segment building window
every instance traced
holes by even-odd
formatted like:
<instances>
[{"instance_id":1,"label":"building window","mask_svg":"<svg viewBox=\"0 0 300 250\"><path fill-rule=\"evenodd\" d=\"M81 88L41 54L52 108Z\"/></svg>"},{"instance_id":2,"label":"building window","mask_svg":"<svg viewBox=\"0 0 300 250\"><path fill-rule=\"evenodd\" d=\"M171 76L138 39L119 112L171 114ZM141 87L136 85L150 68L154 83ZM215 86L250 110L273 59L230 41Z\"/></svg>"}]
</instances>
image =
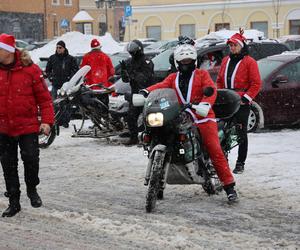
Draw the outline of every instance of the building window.
<instances>
[{"instance_id":1,"label":"building window","mask_svg":"<svg viewBox=\"0 0 300 250\"><path fill-rule=\"evenodd\" d=\"M52 5L59 5L61 3L59 1L61 0L52 0Z\"/></svg>"},{"instance_id":2,"label":"building window","mask_svg":"<svg viewBox=\"0 0 300 250\"><path fill-rule=\"evenodd\" d=\"M53 34L54 36L58 36L58 23L55 19L53 22Z\"/></svg>"},{"instance_id":3,"label":"building window","mask_svg":"<svg viewBox=\"0 0 300 250\"><path fill-rule=\"evenodd\" d=\"M264 37L266 37L267 39L268 35L268 22L266 21L259 21L255 22L251 22L251 29L255 29L259 31L264 32Z\"/></svg>"},{"instance_id":4,"label":"building window","mask_svg":"<svg viewBox=\"0 0 300 250\"><path fill-rule=\"evenodd\" d=\"M216 23L215 26L215 31L218 31L223 29L230 30L230 24L228 23Z\"/></svg>"},{"instance_id":5,"label":"building window","mask_svg":"<svg viewBox=\"0 0 300 250\"><path fill-rule=\"evenodd\" d=\"M290 20L290 34L295 35L300 35L300 20Z\"/></svg>"},{"instance_id":6,"label":"building window","mask_svg":"<svg viewBox=\"0 0 300 250\"><path fill-rule=\"evenodd\" d=\"M154 38L158 40L161 40L161 26L146 26L146 34L147 38Z\"/></svg>"},{"instance_id":7,"label":"building window","mask_svg":"<svg viewBox=\"0 0 300 250\"><path fill-rule=\"evenodd\" d=\"M180 31L180 35L185 36L187 36L193 39L195 38L195 24L180 24L179 27Z\"/></svg>"},{"instance_id":8,"label":"building window","mask_svg":"<svg viewBox=\"0 0 300 250\"><path fill-rule=\"evenodd\" d=\"M69 6L72 5L72 0L64 0L64 4Z\"/></svg>"}]
</instances>

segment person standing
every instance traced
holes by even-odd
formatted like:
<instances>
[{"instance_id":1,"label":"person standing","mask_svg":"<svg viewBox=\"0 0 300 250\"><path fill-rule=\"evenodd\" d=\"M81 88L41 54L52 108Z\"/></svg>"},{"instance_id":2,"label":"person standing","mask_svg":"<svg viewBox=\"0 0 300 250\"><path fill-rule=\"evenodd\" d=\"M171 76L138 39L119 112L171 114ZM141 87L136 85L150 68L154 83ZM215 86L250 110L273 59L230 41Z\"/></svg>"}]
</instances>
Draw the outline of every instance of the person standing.
<instances>
[{"instance_id":1,"label":"person standing","mask_svg":"<svg viewBox=\"0 0 300 250\"><path fill-rule=\"evenodd\" d=\"M127 50L132 57L127 62L123 61L121 63L121 75L123 82L130 82L131 92L130 96L137 93L141 90L150 86L152 82L154 71L154 66L151 60L146 59L144 53L142 43L138 40L134 40L128 43ZM124 142L124 145L134 145L138 143L138 127L137 123L139 115L142 111L142 107L134 107L132 104L131 98L126 97L129 102L129 110L127 118L127 122L129 130L130 136L128 141Z\"/></svg>"},{"instance_id":2,"label":"person standing","mask_svg":"<svg viewBox=\"0 0 300 250\"><path fill-rule=\"evenodd\" d=\"M36 188L40 181L38 176L39 170L39 152L38 135L40 131L48 135L50 131L50 127L54 122L54 111L51 97L41 71L39 67L33 63L28 53L19 50L15 48L15 37L2 33L0 36L0 131L0 159L6 186L6 191L5 195L9 198L9 207L3 212L2 217L9 217L13 216L21 210L20 201L20 186L18 172L18 147L20 148L21 158L24 165L24 171L27 194L33 207L41 207L42 201ZM39 121L39 115L40 113L41 123Z\"/></svg>"},{"instance_id":3,"label":"person standing","mask_svg":"<svg viewBox=\"0 0 300 250\"><path fill-rule=\"evenodd\" d=\"M227 42L230 48L230 55L226 57L222 60L221 67L216 82L219 89L227 88L235 90L241 97L241 107L235 115L237 123L239 127L238 133L242 141L238 149L238 156L233 173L238 174L243 173L248 150L248 138L247 133L248 119L250 111L250 104L259 92L262 83L257 63L253 58L248 55L248 47L246 43L246 39L243 35L242 29L240 32L233 35Z\"/></svg>"},{"instance_id":4,"label":"person standing","mask_svg":"<svg viewBox=\"0 0 300 250\"><path fill-rule=\"evenodd\" d=\"M63 84L71 79L73 75L77 72L79 68L76 60L75 57L71 56L69 53L64 41L59 41L56 45L56 50L55 54L51 55L47 63L46 68L46 75L49 79L52 84L52 89L51 93L54 100L55 99L57 98L57 90L61 88Z\"/></svg>"}]
</instances>

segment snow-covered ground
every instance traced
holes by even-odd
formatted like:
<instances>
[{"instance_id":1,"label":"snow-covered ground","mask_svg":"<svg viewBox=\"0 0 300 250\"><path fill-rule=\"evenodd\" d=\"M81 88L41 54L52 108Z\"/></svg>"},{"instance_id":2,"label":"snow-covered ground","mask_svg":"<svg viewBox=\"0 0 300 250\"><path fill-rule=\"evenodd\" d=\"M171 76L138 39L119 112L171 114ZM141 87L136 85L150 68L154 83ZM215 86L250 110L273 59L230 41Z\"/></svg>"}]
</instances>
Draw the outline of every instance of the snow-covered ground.
<instances>
[{"instance_id":1,"label":"snow-covered ground","mask_svg":"<svg viewBox=\"0 0 300 250\"><path fill-rule=\"evenodd\" d=\"M142 155L142 148L108 144L104 139L71 138L71 128L63 129L61 134L49 148L41 151L40 184L39 189L45 206L37 209L31 207L25 193L23 178L23 167L19 167L22 184L21 212L12 218L0 218L0 249L153 249L300 249L300 143L300 130L286 130L275 132L249 134L250 147L249 157L244 174L236 176L240 202L233 206L227 205L224 192L216 196L207 196L199 185L185 186L167 186L164 200L158 202L156 212L147 215L144 210L146 187L142 185L147 159ZM0 200L0 211L5 210L8 200L2 196ZM230 156L230 163L232 167L237 153L235 149ZM0 192L4 193L4 180L0 177Z\"/></svg>"}]
</instances>

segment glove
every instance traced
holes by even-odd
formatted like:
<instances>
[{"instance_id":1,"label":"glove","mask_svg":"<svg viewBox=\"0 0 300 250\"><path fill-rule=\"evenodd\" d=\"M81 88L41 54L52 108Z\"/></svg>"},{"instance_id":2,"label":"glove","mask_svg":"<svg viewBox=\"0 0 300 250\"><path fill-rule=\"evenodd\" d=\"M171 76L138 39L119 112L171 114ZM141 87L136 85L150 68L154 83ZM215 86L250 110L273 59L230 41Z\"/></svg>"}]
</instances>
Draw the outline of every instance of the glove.
<instances>
[{"instance_id":1,"label":"glove","mask_svg":"<svg viewBox=\"0 0 300 250\"><path fill-rule=\"evenodd\" d=\"M124 99L130 103L132 102L132 94L130 93L125 93L124 95Z\"/></svg>"},{"instance_id":2,"label":"glove","mask_svg":"<svg viewBox=\"0 0 300 250\"><path fill-rule=\"evenodd\" d=\"M120 65L122 70L126 70L126 66L127 68L126 63L123 59L122 61L119 61Z\"/></svg>"},{"instance_id":3,"label":"glove","mask_svg":"<svg viewBox=\"0 0 300 250\"><path fill-rule=\"evenodd\" d=\"M201 102L197 105L192 105L192 108L195 109L197 114L203 117L206 117L208 114L211 107L211 105L207 102Z\"/></svg>"},{"instance_id":4,"label":"glove","mask_svg":"<svg viewBox=\"0 0 300 250\"><path fill-rule=\"evenodd\" d=\"M149 92L145 89L143 89L139 91L139 94L143 95L146 99L147 98L149 94Z\"/></svg>"},{"instance_id":5,"label":"glove","mask_svg":"<svg viewBox=\"0 0 300 250\"><path fill-rule=\"evenodd\" d=\"M129 74L128 74L127 70L122 69L121 72L121 77L123 82L129 82L130 80Z\"/></svg>"},{"instance_id":6,"label":"glove","mask_svg":"<svg viewBox=\"0 0 300 250\"><path fill-rule=\"evenodd\" d=\"M249 104L250 103L249 99L248 99L244 96L242 96L241 100L242 104Z\"/></svg>"}]
</instances>

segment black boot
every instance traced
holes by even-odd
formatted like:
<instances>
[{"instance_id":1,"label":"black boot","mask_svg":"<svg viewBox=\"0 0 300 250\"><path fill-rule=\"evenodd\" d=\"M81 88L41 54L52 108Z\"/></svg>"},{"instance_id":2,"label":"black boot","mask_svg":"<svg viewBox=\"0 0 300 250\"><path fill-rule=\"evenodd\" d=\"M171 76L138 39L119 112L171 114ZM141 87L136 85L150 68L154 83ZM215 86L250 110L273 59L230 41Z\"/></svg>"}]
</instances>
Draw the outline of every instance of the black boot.
<instances>
[{"instance_id":1,"label":"black boot","mask_svg":"<svg viewBox=\"0 0 300 250\"><path fill-rule=\"evenodd\" d=\"M15 196L9 197L9 205L7 209L2 213L2 217L11 217L17 214L21 209L20 203L19 202L20 198L19 194L18 196Z\"/></svg>"},{"instance_id":2,"label":"black boot","mask_svg":"<svg viewBox=\"0 0 300 250\"><path fill-rule=\"evenodd\" d=\"M237 193L234 188L234 184L235 186L234 182L233 184L230 184L223 187L227 195L229 205L230 204L238 202L238 197Z\"/></svg>"},{"instance_id":3,"label":"black boot","mask_svg":"<svg viewBox=\"0 0 300 250\"><path fill-rule=\"evenodd\" d=\"M243 173L244 169L244 166L245 164L246 163L237 161L235 167L233 171L233 173L238 174L239 174Z\"/></svg>"},{"instance_id":4,"label":"black boot","mask_svg":"<svg viewBox=\"0 0 300 250\"><path fill-rule=\"evenodd\" d=\"M27 189L27 196L29 197L31 204L32 207L37 208L42 206L42 201L40 197L37 192L36 188L31 188L33 189L29 188L31 189Z\"/></svg>"}]
</instances>

